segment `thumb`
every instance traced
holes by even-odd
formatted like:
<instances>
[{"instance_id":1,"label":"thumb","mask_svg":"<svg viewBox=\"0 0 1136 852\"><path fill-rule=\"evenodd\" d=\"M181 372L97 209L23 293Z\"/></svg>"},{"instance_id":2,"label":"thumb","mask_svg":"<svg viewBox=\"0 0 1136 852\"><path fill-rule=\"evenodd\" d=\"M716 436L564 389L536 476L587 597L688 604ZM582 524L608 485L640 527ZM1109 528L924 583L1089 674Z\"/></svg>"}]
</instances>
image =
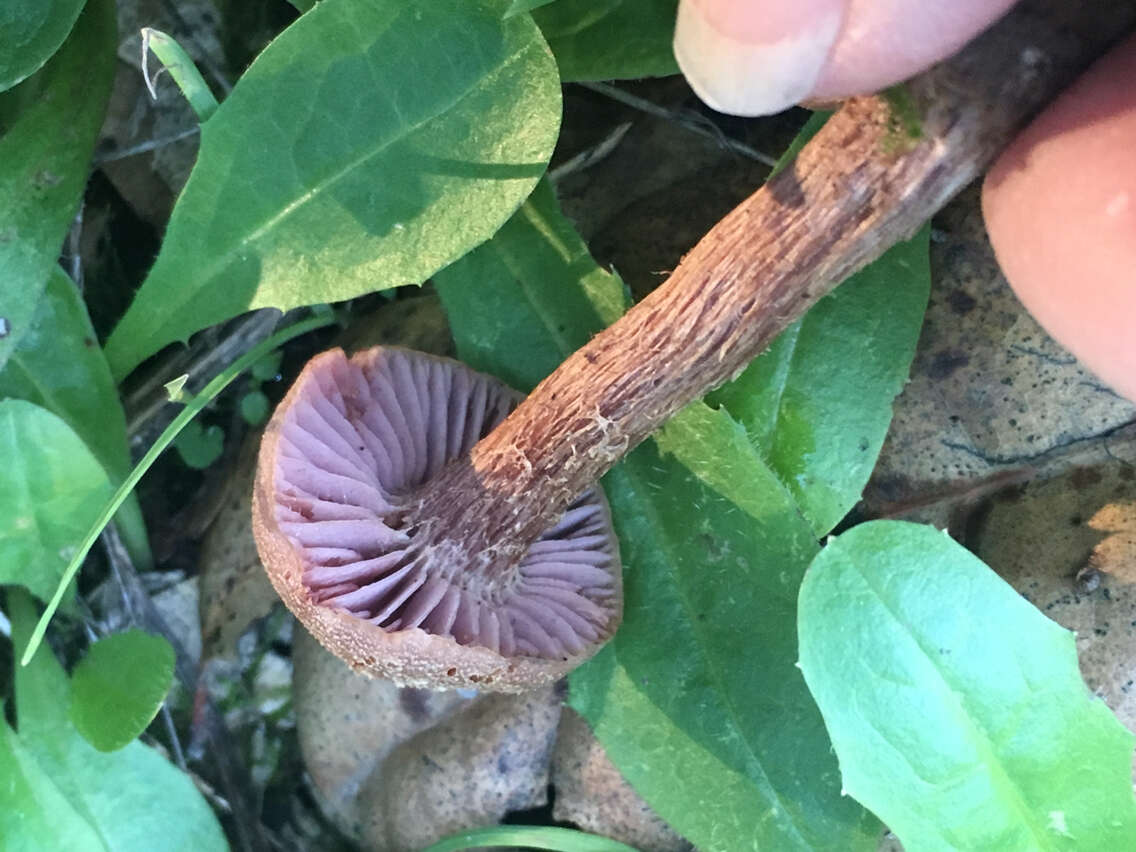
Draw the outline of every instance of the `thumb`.
<instances>
[{"instance_id":1,"label":"thumb","mask_svg":"<svg viewBox=\"0 0 1136 852\"><path fill-rule=\"evenodd\" d=\"M758 115L778 112L811 95L841 30L851 0L680 0L673 49L681 70L697 95L715 110L740 115Z\"/></svg>"}]
</instances>

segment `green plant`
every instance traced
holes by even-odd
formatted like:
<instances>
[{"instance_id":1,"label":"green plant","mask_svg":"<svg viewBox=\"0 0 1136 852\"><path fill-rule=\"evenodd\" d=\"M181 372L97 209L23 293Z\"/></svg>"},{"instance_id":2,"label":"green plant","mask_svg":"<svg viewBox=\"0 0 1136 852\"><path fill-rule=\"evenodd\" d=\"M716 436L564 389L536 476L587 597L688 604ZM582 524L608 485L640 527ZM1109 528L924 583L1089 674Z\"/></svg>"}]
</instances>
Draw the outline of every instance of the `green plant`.
<instances>
[{"instance_id":1,"label":"green plant","mask_svg":"<svg viewBox=\"0 0 1136 852\"><path fill-rule=\"evenodd\" d=\"M116 43L111 0L45 4L19 0L16 16L30 37L0 48L0 314L0 440L9 460L0 473L0 574L15 652L14 724L0 727L0 834L63 848L143 848L161 815L147 807L146 788L157 785L181 813L173 829L193 849L223 846L219 825L187 778L137 738L154 718L173 676L173 655L163 640L136 631L95 642L69 679L42 640L57 608L82 615L73 582L99 535L114 518L137 569L153 567L135 485L180 432L195 428L197 441L178 444L188 462L208 465L224 437L193 420L246 368L259 383L279 374L281 345L335 321L326 309L287 326L240 357L188 400L166 429L131 469L125 416L115 384L164 347L250 310L306 308L434 279L462 360L527 392L630 307L619 275L596 264L543 176L558 135L561 82L672 73L673 0L429 0L321 0L268 46L219 105L176 41L154 30L147 42L191 101L201 122L201 149L149 275L101 349L81 295L56 261L78 202L110 88ZM854 275L784 331L739 375L675 415L604 478L626 564L626 620L612 643L571 676L570 703L588 720L612 760L657 812L700 849L871 849L885 819L909 847L1117 849L1136 827L1130 778L1131 736L1083 689L1067 635L1030 608L973 558L927 528L878 523L858 526L820 546L855 504L872 470L913 355L929 287L927 227ZM511 828L455 838L434 847L513 842L562 849L617 849L615 843L553 829ZM910 136L880 157L910 156L935 130L921 127L918 100L895 92L881 133ZM248 423L263 421L267 399L255 383L237 404ZM829 277L880 251L839 244L852 260L815 261ZM962 183L996 142L983 141L958 168ZM824 123L820 115L804 127L791 155ZM92 794L126 776L117 800ZM973 637L996 637L1000 654L985 654ZM946 760L940 744L949 737L965 760ZM880 208L904 200L881 191ZM32 595L48 604L38 622Z\"/></svg>"}]
</instances>

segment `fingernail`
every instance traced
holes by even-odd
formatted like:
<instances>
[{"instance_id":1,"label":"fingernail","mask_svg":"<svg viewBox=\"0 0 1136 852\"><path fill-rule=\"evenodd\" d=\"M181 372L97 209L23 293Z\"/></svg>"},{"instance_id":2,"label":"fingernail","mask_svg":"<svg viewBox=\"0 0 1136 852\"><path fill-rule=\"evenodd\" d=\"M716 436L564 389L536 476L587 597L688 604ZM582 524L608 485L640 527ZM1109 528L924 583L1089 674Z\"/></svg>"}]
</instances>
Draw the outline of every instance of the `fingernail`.
<instances>
[{"instance_id":1,"label":"fingernail","mask_svg":"<svg viewBox=\"0 0 1136 852\"><path fill-rule=\"evenodd\" d=\"M680 68L697 95L713 109L730 114L751 116L777 113L808 97L825 65L843 21L846 0L680 0L674 40L674 52Z\"/></svg>"}]
</instances>

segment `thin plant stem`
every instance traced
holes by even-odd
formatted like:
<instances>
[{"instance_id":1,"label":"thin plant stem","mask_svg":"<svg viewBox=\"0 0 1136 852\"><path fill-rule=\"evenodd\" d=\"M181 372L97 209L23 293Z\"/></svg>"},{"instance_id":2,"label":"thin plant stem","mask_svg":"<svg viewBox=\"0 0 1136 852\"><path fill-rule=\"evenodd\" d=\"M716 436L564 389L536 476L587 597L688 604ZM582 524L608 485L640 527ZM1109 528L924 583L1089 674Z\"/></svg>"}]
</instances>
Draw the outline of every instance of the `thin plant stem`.
<instances>
[{"instance_id":1,"label":"thin plant stem","mask_svg":"<svg viewBox=\"0 0 1136 852\"><path fill-rule=\"evenodd\" d=\"M637 110L662 119L675 122L689 131L713 140L728 150L768 166L772 167L777 163L777 159L725 134L713 121L692 110L672 110L607 83L597 82L579 82L581 87L595 92Z\"/></svg>"},{"instance_id":2,"label":"thin plant stem","mask_svg":"<svg viewBox=\"0 0 1136 852\"><path fill-rule=\"evenodd\" d=\"M241 373L269 352L301 334L335 323L335 316L317 316L297 323L277 333L258 344L216 377L197 395L188 400L184 408L162 433L110 499L85 537L65 571L52 598L36 626L21 660L21 665L27 665L44 637L48 624L60 605L67 588L74 578L95 541L143 476L162 452L169 446L186 425Z\"/></svg>"},{"instance_id":3,"label":"thin plant stem","mask_svg":"<svg viewBox=\"0 0 1136 852\"><path fill-rule=\"evenodd\" d=\"M104 154L95 156L93 164L97 166L109 162L113 162L162 148L200 133L200 125L195 125L182 131L168 136L147 140L138 144L109 151Z\"/></svg>"},{"instance_id":4,"label":"thin plant stem","mask_svg":"<svg viewBox=\"0 0 1136 852\"><path fill-rule=\"evenodd\" d=\"M131 558L142 572L153 569L153 557L149 542L147 528L136 495L131 494L127 499L115 519L126 547Z\"/></svg>"},{"instance_id":5,"label":"thin plant stem","mask_svg":"<svg viewBox=\"0 0 1136 852\"><path fill-rule=\"evenodd\" d=\"M182 771L188 773L188 768L181 743L167 701L161 705L160 712L167 734L171 746L171 750L177 765Z\"/></svg>"}]
</instances>

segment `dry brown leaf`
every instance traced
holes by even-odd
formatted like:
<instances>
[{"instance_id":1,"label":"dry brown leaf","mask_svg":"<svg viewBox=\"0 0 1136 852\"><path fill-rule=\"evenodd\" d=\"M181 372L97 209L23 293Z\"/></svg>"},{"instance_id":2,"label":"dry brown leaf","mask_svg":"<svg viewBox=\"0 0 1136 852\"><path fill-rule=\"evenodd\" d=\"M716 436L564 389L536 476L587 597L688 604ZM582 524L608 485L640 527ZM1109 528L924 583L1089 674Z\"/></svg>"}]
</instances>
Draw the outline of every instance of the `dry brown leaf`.
<instances>
[{"instance_id":1,"label":"dry brown leaf","mask_svg":"<svg viewBox=\"0 0 1136 852\"><path fill-rule=\"evenodd\" d=\"M1088 523L1090 527L1106 534L1105 538L1094 547L1089 563L1090 569L1112 575L1124 583L1136 584L1136 501L1110 503L1096 512Z\"/></svg>"}]
</instances>

